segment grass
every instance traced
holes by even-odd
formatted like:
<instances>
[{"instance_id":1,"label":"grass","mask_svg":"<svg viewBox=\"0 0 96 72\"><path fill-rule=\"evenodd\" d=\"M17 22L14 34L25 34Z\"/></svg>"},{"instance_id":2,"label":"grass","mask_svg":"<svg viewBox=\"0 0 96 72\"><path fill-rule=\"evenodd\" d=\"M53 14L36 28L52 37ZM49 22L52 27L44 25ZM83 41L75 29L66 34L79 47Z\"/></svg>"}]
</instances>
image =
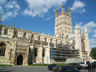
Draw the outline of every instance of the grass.
<instances>
[{"instance_id":1,"label":"grass","mask_svg":"<svg viewBox=\"0 0 96 72\"><path fill-rule=\"evenodd\" d=\"M35 64L35 66L48 66L50 64ZM30 65L32 65L31 63Z\"/></svg>"},{"instance_id":2,"label":"grass","mask_svg":"<svg viewBox=\"0 0 96 72\"><path fill-rule=\"evenodd\" d=\"M4 64L0 64L0 66L11 66L13 65Z\"/></svg>"},{"instance_id":3,"label":"grass","mask_svg":"<svg viewBox=\"0 0 96 72\"><path fill-rule=\"evenodd\" d=\"M49 64L35 64L35 66L47 66L51 64ZM60 66L65 65L69 65L66 63L56 63L56 65ZM31 63L30 65L32 65Z\"/></svg>"},{"instance_id":4,"label":"grass","mask_svg":"<svg viewBox=\"0 0 96 72\"><path fill-rule=\"evenodd\" d=\"M66 63L57 63L58 66L67 65L69 64Z\"/></svg>"}]
</instances>

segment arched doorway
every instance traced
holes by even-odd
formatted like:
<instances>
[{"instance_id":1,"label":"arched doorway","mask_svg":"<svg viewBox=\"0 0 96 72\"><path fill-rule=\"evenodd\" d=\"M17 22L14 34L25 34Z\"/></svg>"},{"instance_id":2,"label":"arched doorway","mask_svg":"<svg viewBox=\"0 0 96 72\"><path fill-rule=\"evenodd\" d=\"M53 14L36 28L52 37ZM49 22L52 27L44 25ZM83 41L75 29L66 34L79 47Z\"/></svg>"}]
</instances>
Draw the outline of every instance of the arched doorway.
<instances>
[{"instance_id":1,"label":"arched doorway","mask_svg":"<svg viewBox=\"0 0 96 72\"><path fill-rule=\"evenodd\" d=\"M23 63L23 56L21 55L20 54L17 58L17 65L22 65Z\"/></svg>"}]
</instances>

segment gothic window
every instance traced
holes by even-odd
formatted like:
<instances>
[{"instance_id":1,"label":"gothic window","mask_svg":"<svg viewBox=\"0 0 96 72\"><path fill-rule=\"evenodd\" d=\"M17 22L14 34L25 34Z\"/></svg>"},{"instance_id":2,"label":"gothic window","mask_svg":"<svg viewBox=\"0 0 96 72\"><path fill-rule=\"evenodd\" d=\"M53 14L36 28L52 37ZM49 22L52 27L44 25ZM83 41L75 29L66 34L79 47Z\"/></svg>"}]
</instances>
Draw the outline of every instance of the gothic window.
<instances>
[{"instance_id":1,"label":"gothic window","mask_svg":"<svg viewBox=\"0 0 96 72\"><path fill-rule=\"evenodd\" d=\"M68 34L66 37L67 40L68 36Z\"/></svg>"},{"instance_id":2,"label":"gothic window","mask_svg":"<svg viewBox=\"0 0 96 72\"><path fill-rule=\"evenodd\" d=\"M43 47L42 56L43 58L45 55L45 49Z\"/></svg>"},{"instance_id":3,"label":"gothic window","mask_svg":"<svg viewBox=\"0 0 96 72\"><path fill-rule=\"evenodd\" d=\"M36 58L37 54L37 48L35 48L34 51L34 55Z\"/></svg>"},{"instance_id":4,"label":"gothic window","mask_svg":"<svg viewBox=\"0 0 96 72\"><path fill-rule=\"evenodd\" d=\"M14 31L14 33L13 37L17 37L18 35L17 31Z\"/></svg>"},{"instance_id":5,"label":"gothic window","mask_svg":"<svg viewBox=\"0 0 96 72\"><path fill-rule=\"evenodd\" d=\"M4 31L4 35L7 35L8 31L8 29L5 29Z\"/></svg>"},{"instance_id":6,"label":"gothic window","mask_svg":"<svg viewBox=\"0 0 96 72\"><path fill-rule=\"evenodd\" d=\"M5 43L1 42L3 43L0 43L0 56L5 56L5 51L6 50L5 46L6 48Z\"/></svg>"},{"instance_id":7,"label":"gothic window","mask_svg":"<svg viewBox=\"0 0 96 72\"><path fill-rule=\"evenodd\" d=\"M47 38L45 36L45 41L47 41Z\"/></svg>"},{"instance_id":8,"label":"gothic window","mask_svg":"<svg viewBox=\"0 0 96 72\"><path fill-rule=\"evenodd\" d=\"M56 43L57 45L57 41L56 39Z\"/></svg>"},{"instance_id":9,"label":"gothic window","mask_svg":"<svg viewBox=\"0 0 96 72\"><path fill-rule=\"evenodd\" d=\"M23 36L26 37L26 33L25 32Z\"/></svg>"},{"instance_id":10,"label":"gothic window","mask_svg":"<svg viewBox=\"0 0 96 72\"><path fill-rule=\"evenodd\" d=\"M50 43L52 43L52 37L50 40Z\"/></svg>"},{"instance_id":11,"label":"gothic window","mask_svg":"<svg viewBox=\"0 0 96 72\"><path fill-rule=\"evenodd\" d=\"M40 41L40 36L38 36L38 40Z\"/></svg>"},{"instance_id":12,"label":"gothic window","mask_svg":"<svg viewBox=\"0 0 96 72\"><path fill-rule=\"evenodd\" d=\"M35 39L34 38L34 35L31 35L31 40Z\"/></svg>"}]
</instances>

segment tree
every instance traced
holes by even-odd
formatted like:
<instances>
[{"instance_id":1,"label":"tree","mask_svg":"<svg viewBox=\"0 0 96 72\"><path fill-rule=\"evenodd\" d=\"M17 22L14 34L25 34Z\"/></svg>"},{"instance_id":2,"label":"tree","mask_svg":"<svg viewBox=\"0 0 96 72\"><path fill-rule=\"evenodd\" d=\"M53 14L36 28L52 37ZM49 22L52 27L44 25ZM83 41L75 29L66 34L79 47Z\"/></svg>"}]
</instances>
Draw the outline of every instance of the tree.
<instances>
[{"instance_id":1,"label":"tree","mask_svg":"<svg viewBox=\"0 0 96 72\"><path fill-rule=\"evenodd\" d=\"M96 59L96 47L94 48L92 48L90 54L90 56L93 58L91 59Z\"/></svg>"}]
</instances>

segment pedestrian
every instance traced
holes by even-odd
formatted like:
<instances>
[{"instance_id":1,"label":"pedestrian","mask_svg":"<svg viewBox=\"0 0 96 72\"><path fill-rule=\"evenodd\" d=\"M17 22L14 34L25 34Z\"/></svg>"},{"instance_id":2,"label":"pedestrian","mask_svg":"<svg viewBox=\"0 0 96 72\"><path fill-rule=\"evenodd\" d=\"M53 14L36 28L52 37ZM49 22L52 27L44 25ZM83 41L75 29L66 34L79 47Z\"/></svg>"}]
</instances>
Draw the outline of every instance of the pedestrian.
<instances>
[{"instance_id":1,"label":"pedestrian","mask_svg":"<svg viewBox=\"0 0 96 72\"><path fill-rule=\"evenodd\" d=\"M91 63L89 61L87 64L88 72L91 72Z\"/></svg>"},{"instance_id":2,"label":"pedestrian","mask_svg":"<svg viewBox=\"0 0 96 72\"><path fill-rule=\"evenodd\" d=\"M35 66L35 63L33 61L32 65Z\"/></svg>"}]
</instances>

